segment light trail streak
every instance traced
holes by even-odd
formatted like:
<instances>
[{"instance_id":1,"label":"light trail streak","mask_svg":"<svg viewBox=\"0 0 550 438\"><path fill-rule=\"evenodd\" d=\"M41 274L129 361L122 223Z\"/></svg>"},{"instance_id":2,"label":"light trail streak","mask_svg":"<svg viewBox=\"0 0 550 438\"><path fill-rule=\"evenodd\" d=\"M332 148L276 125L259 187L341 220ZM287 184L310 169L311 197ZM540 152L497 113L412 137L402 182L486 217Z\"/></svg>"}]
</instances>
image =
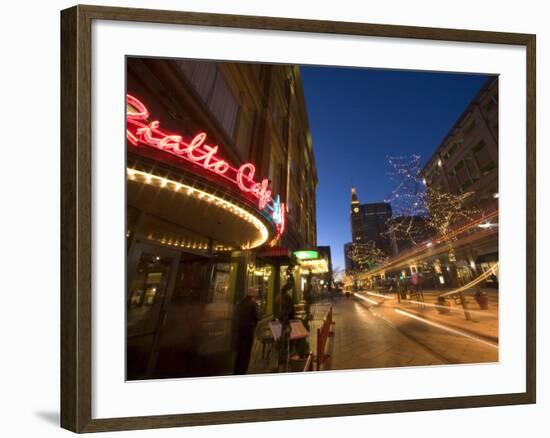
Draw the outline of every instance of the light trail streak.
<instances>
[{"instance_id":1,"label":"light trail streak","mask_svg":"<svg viewBox=\"0 0 550 438\"><path fill-rule=\"evenodd\" d=\"M428 249L429 251L423 251L421 247L417 254L407 257L397 259L372 271L363 274L360 278L363 279L378 275L384 272L406 268L412 263L417 263L427 258L434 257L441 254L447 253L449 250L447 245L443 244ZM498 234L498 230L492 229L494 230L484 230L473 235L467 236L459 241L454 243L453 248L458 249L467 245L486 238L494 234Z\"/></svg>"},{"instance_id":2,"label":"light trail streak","mask_svg":"<svg viewBox=\"0 0 550 438\"><path fill-rule=\"evenodd\" d=\"M407 264L407 261L412 260L417 256L430 250L429 256L436 255L438 252L432 252L435 246L442 244L462 233L473 228L478 228L477 225L481 223L485 223L489 220L499 215L499 211L495 210L448 233L432 239L428 242L423 242L395 258L384 265L376 268L364 274L361 278L368 278L377 275L390 269L395 269ZM480 233L487 232L495 233L499 231L494 227L496 229L479 229ZM488 234L481 234L481 236L490 235ZM427 243L432 243L428 247ZM440 252L445 252L443 248Z\"/></svg>"},{"instance_id":3,"label":"light trail streak","mask_svg":"<svg viewBox=\"0 0 550 438\"><path fill-rule=\"evenodd\" d=\"M366 294L373 296L380 297L386 299L395 299L395 297L387 296L380 294L379 294L372 292L366 291Z\"/></svg>"},{"instance_id":4,"label":"light trail streak","mask_svg":"<svg viewBox=\"0 0 550 438\"><path fill-rule=\"evenodd\" d=\"M454 307L444 306L436 304L423 302L414 300L408 300L409 303L413 304L417 304L431 307L435 308L439 308L450 311L462 313L465 311L462 307ZM482 312L474 310L466 309L467 312L475 315L482 316L486 316L496 318L498 318L498 316L492 315Z\"/></svg>"},{"instance_id":5,"label":"light trail streak","mask_svg":"<svg viewBox=\"0 0 550 438\"><path fill-rule=\"evenodd\" d=\"M374 305L379 305L379 302L372 300L356 293L354 293L354 297L355 296Z\"/></svg>"},{"instance_id":6,"label":"light trail streak","mask_svg":"<svg viewBox=\"0 0 550 438\"><path fill-rule=\"evenodd\" d=\"M467 289L471 288L487 278L494 273L499 264L498 261L496 264L492 266L489 270L483 273L469 283L461 287L456 289L439 295L441 297L443 297L457 293Z\"/></svg>"},{"instance_id":7,"label":"light trail streak","mask_svg":"<svg viewBox=\"0 0 550 438\"><path fill-rule=\"evenodd\" d=\"M422 318L400 309L394 309L396 313L406 316L410 318L424 323L448 332L461 336L465 337L491 347L498 349L498 344L493 343L480 338L469 334L435 322Z\"/></svg>"}]
</instances>

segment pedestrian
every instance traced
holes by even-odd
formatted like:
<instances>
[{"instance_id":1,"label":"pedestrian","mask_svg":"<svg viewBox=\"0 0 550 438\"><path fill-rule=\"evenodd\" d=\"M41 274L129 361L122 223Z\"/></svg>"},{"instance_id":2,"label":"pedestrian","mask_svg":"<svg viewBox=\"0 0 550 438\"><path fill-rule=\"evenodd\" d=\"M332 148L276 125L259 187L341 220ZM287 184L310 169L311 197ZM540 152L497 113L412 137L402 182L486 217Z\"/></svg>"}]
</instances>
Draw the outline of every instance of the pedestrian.
<instances>
[{"instance_id":1,"label":"pedestrian","mask_svg":"<svg viewBox=\"0 0 550 438\"><path fill-rule=\"evenodd\" d=\"M253 344L255 328L259 320L257 305L256 300L258 290L252 287L247 290L247 294L236 306L234 317L234 346L236 353L234 370L234 374L241 375L247 373Z\"/></svg>"},{"instance_id":2,"label":"pedestrian","mask_svg":"<svg viewBox=\"0 0 550 438\"><path fill-rule=\"evenodd\" d=\"M393 282L392 278L388 276L385 281L386 285L386 291L389 293L391 293L393 289Z\"/></svg>"},{"instance_id":3,"label":"pedestrian","mask_svg":"<svg viewBox=\"0 0 550 438\"><path fill-rule=\"evenodd\" d=\"M290 321L294 312L294 304L292 294L294 286L294 279L289 268L287 271L287 279L277 299L277 316L281 324L281 336L278 342L279 357L278 366L280 371L284 372L288 371L289 344L290 338Z\"/></svg>"},{"instance_id":4,"label":"pedestrian","mask_svg":"<svg viewBox=\"0 0 550 438\"><path fill-rule=\"evenodd\" d=\"M418 276L417 272L413 272L411 276L412 289L416 291L418 290L419 279Z\"/></svg>"},{"instance_id":5,"label":"pedestrian","mask_svg":"<svg viewBox=\"0 0 550 438\"><path fill-rule=\"evenodd\" d=\"M306 282L304 286L304 290L303 297L305 302L305 306L306 318L309 319L310 315L311 307L313 299L313 293L312 288L313 290L312 281L313 276L310 270L309 273L306 278Z\"/></svg>"},{"instance_id":6,"label":"pedestrian","mask_svg":"<svg viewBox=\"0 0 550 438\"><path fill-rule=\"evenodd\" d=\"M398 286L400 293L401 299L407 300L407 285L408 281L407 277L400 277L399 284L398 282Z\"/></svg>"}]
</instances>

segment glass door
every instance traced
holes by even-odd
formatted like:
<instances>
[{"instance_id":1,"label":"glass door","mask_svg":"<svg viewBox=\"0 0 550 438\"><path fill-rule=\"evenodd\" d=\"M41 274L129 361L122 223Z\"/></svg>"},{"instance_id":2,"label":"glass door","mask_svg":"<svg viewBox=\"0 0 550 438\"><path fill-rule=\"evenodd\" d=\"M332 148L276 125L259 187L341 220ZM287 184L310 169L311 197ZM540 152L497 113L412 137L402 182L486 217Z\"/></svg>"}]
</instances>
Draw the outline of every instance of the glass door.
<instances>
[{"instance_id":1,"label":"glass door","mask_svg":"<svg viewBox=\"0 0 550 438\"><path fill-rule=\"evenodd\" d=\"M179 254L166 248L150 244L138 242L131 249L127 261L127 272L128 276L126 304L126 375L128 380L147 378L154 369L158 347L159 334L166 317L166 306L171 298L176 268L179 260Z\"/></svg>"}]
</instances>

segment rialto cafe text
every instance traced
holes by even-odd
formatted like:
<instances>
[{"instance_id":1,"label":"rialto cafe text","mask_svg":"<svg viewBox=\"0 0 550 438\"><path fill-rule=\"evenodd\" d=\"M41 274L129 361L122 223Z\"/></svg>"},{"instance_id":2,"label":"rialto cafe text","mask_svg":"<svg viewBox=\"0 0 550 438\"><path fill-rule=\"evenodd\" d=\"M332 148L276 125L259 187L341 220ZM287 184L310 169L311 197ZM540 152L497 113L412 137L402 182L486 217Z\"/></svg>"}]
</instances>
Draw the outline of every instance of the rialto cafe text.
<instances>
[{"instance_id":1,"label":"rialto cafe text","mask_svg":"<svg viewBox=\"0 0 550 438\"><path fill-rule=\"evenodd\" d=\"M185 160L201 166L206 170L221 176L237 186L243 192L252 194L258 201L259 210L267 209L276 225L278 238L284 231L285 221L285 204L281 203L278 195L274 198L269 187L269 180L264 178L259 183L254 180L256 169L252 163L246 163L237 168L232 167L228 162L217 157L219 146L213 146L206 143L207 139L206 133L200 132L189 141L185 141L181 135L164 133L160 128L160 122L156 120L148 122L150 115L146 106L134 96L127 94L126 99L127 106L126 117L126 135L129 142L135 146L146 146L155 148Z\"/></svg>"}]
</instances>

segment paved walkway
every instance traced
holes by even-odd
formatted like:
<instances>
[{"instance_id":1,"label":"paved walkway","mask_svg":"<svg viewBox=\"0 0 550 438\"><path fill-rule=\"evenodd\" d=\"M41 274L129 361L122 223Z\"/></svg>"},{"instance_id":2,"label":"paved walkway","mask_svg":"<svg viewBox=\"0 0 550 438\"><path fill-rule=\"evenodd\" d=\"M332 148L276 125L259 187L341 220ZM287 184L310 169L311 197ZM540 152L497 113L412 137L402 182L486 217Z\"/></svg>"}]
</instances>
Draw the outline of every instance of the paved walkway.
<instances>
[{"instance_id":1,"label":"paved walkway","mask_svg":"<svg viewBox=\"0 0 550 438\"><path fill-rule=\"evenodd\" d=\"M382 295L365 291L349 298L341 297L312 304L311 313L313 318L310 322L309 348L316 356L317 329L321 326L329 308L333 305L334 336L328 339L326 351L330 357L322 366L322 370L378 368L443 364L484 363L498 361L498 295L496 291L487 290L489 297L489 310L481 310L471 295L466 300L470 318L466 319L461 305L451 301L450 313L440 313L436 304L439 291L424 291L424 303L407 300L398 301L395 294ZM261 344L255 341L249 373L277 372L277 353L261 355Z\"/></svg>"},{"instance_id":2,"label":"paved walkway","mask_svg":"<svg viewBox=\"0 0 550 438\"><path fill-rule=\"evenodd\" d=\"M391 323L385 322L379 317L375 316L359 301L353 298L335 300L333 308L334 336L328 340L327 353L331 356L322 369L346 369L373 368L431 364L442 363L441 358L427 350L420 347L412 340L395 330ZM316 315L312 325L310 345L316 346L316 328L322 324L322 320L318 319ZM328 308L327 304L314 305L317 314L324 314Z\"/></svg>"},{"instance_id":3,"label":"paved walkway","mask_svg":"<svg viewBox=\"0 0 550 438\"><path fill-rule=\"evenodd\" d=\"M378 299L373 296L371 302L354 297L346 298L342 297L333 301L334 337L330 338L327 347L330 358L322 369L355 369L429 365L438 364L477 363L498 361L498 349L493 345L428 324L422 320L412 318L410 314L396 312L396 306L388 299ZM330 303L324 302L312 306L314 319L311 323L310 344L314 350L316 343L316 330L321 324Z\"/></svg>"},{"instance_id":4,"label":"paved walkway","mask_svg":"<svg viewBox=\"0 0 550 438\"><path fill-rule=\"evenodd\" d=\"M498 292L493 289L484 289L489 299L488 309L482 311L471 293L465 293L466 303L466 311L459 302L449 298L450 308L449 306L448 311L437 303L437 297L442 291L429 290L423 292L424 300L422 305L418 299L410 301L404 300L399 303L394 294L388 296L387 300L392 300L391 303L396 307L431 321L451 327L455 329L464 331L474 336L477 336L498 344L499 317L499 307ZM376 301L385 301L386 299L365 292L360 294Z\"/></svg>"}]
</instances>

